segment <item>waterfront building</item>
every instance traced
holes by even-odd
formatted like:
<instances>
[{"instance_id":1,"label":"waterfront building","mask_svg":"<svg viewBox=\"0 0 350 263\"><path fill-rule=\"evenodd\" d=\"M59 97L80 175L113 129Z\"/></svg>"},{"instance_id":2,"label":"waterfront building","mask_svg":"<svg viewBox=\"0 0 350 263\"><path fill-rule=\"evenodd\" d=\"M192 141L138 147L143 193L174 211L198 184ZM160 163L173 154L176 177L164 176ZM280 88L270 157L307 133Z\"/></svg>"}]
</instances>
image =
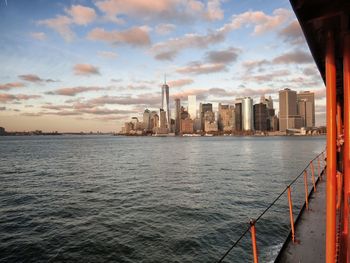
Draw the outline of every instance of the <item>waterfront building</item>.
<instances>
[{"instance_id":1,"label":"waterfront building","mask_svg":"<svg viewBox=\"0 0 350 263\"><path fill-rule=\"evenodd\" d=\"M315 127L315 101L314 94L313 92L305 91L306 92L301 92L297 94L298 112L302 119L302 126L308 128Z\"/></svg>"},{"instance_id":2,"label":"waterfront building","mask_svg":"<svg viewBox=\"0 0 350 263\"><path fill-rule=\"evenodd\" d=\"M269 122L268 115L267 104L260 102L262 103L256 104L254 106L254 129L260 131L266 131L268 130L268 126L267 128Z\"/></svg>"},{"instance_id":3,"label":"waterfront building","mask_svg":"<svg viewBox=\"0 0 350 263\"><path fill-rule=\"evenodd\" d=\"M181 122L180 124L181 116L181 107L180 100L181 99L177 98L175 100L175 132L177 135L180 131L180 126Z\"/></svg>"},{"instance_id":4,"label":"waterfront building","mask_svg":"<svg viewBox=\"0 0 350 263\"><path fill-rule=\"evenodd\" d=\"M296 91L293 91L287 88L288 89L280 90L279 93L279 127L280 131L285 131L288 129L300 129L302 126L302 119L300 115L298 115L297 104L297 95Z\"/></svg>"},{"instance_id":5,"label":"waterfront building","mask_svg":"<svg viewBox=\"0 0 350 263\"><path fill-rule=\"evenodd\" d=\"M184 134L191 134L193 133L194 121L192 119L188 118L186 119L182 119L181 122L181 133Z\"/></svg>"},{"instance_id":6,"label":"waterfront building","mask_svg":"<svg viewBox=\"0 0 350 263\"><path fill-rule=\"evenodd\" d=\"M193 128L195 132L200 132L202 129L201 124L201 120L200 118L196 118L195 120L194 118L194 125L193 123L194 127Z\"/></svg>"},{"instance_id":7,"label":"waterfront building","mask_svg":"<svg viewBox=\"0 0 350 263\"><path fill-rule=\"evenodd\" d=\"M162 109L160 109L159 122L160 124L158 128L157 127L157 132L155 133L160 134L167 134L169 132L168 125L169 125L167 121L167 112Z\"/></svg>"},{"instance_id":8,"label":"waterfront building","mask_svg":"<svg viewBox=\"0 0 350 263\"><path fill-rule=\"evenodd\" d=\"M242 131L242 103L240 102L236 102L235 107L235 129L233 130L238 131Z\"/></svg>"},{"instance_id":9,"label":"waterfront building","mask_svg":"<svg viewBox=\"0 0 350 263\"><path fill-rule=\"evenodd\" d=\"M143 127L146 132L150 131L151 127L150 128L151 122L150 122L151 120L151 112L147 109L146 109L143 114Z\"/></svg>"},{"instance_id":10,"label":"waterfront building","mask_svg":"<svg viewBox=\"0 0 350 263\"><path fill-rule=\"evenodd\" d=\"M182 105L181 108L181 112L180 119L184 119L182 120L189 118L190 118L188 111L186 111L186 110Z\"/></svg>"},{"instance_id":11,"label":"waterfront building","mask_svg":"<svg viewBox=\"0 0 350 263\"><path fill-rule=\"evenodd\" d=\"M161 109L163 109L166 113L166 124L167 128L170 128L171 124L170 113L169 94L169 87L166 83L166 81L164 81L164 83L161 88L162 99L161 104Z\"/></svg>"},{"instance_id":12,"label":"waterfront building","mask_svg":"<svg viewBox=\"0 0 350 263\"><path fill-rule=\"evenodd\" d=\"M220 103L219 102L218 109L218 116L217 120L218 124L218 129L221 131L232 131L233 125L233 119L234 111L234 107L229 105L223 105Z\"/></svg>"},{"instance_id":13,"label":"waterfront building","mask_svg":"<svg viewBox=\"0 0 350 263\"><path fill-rule=\"evenodd\" d=\"M204 114L208 111L212 112L213 111L212 108L212 104L210 103L200 103L200 110L201 126L203 131L204 129Z\"/></svg>"},{"instance_id":14,"label":"waterfront building","mask_svg":"<svg viewBox=\"0 0 350 263\"><path fill-rule=\"evenodd\" d=\"M156 111L152 111L151 114L150 127L153 133L155 133L157 128L159 127L159 116Z\"/></svg>"},{"instance_id":15,"label":"waterfront building","mask_svg":"<svg viewBox=\"0 0 350 263\"><path fill-rule=\"evenodd\" d=\"M215 116L214 112L210 111L206 111L204 114L204 121L208 121L211 122L215 121Z\"/></svg>"},{"instance_id":16,"label":"waterfront building","mask_svg":"<svg viewBox=\"0 0 350 263\"><path fill-rule=\"evenodd\" d=\"M253 106L253 100L249 97L245 97L242 101L242 129L245 131L250 131L254 130L254 125Z\"/></svg>"},{"instance_id":17,"label":"waterfront building","mask_svg":"<svg viewBox=\"0 0 350 263\"><path fill-rule=\"evenodd\" d=\"M6 133L5 128L1 127L0 128L0 135L5 135Z\"/></svg>"},{"instance_id":18,"label":"waterfront building","mask_svg":"<svg viewBox=\"0 0 350 263\"><path fill-rule=\"evenodd\" d=\"M196 117L197 119L197 110L196 95L189 95L188 98L188 112L190 116L190 117L193 121Z\"/></svg>"},{"instance_id":19,"label":"waterfront building","mask_svg":"<svg viewBox=\"0 0 350 263\"><path fill-rule=\"evenodd\" d=\"M205 122L204 131L208 133L210 133L217 132L218 130L218 125L216 121L212 121L206 120Z\"/></svg>"}]
</instances>

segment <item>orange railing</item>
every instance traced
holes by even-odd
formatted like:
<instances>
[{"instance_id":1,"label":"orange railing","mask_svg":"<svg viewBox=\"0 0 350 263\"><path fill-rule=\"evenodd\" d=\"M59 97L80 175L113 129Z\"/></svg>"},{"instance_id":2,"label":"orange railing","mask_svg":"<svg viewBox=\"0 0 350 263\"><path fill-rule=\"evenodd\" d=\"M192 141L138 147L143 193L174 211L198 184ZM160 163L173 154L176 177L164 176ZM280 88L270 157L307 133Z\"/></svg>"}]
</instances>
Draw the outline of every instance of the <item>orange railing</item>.
<instances>
[{"instance_id":1,"label":"orange railing","mask_svg":"<svg viewBox=\"0 0 350 263\"><path fill-rule=\"evenodd\" d=\"M297 177L288 185L286 187L266 208L255 220L251 219L249 225L241 235L218 261L218 263L222 262L230 253L241 241L250 231L251 235L252 253L253 262L258 263L259 259L258 253L258 249L256 239L256 223L274 206L277 201L281 199L286 192L287 192L289 212L290 222L290 236L293 243L298 242L295 235L295 222L293 214L292 187L298 180L304 174L304 180L305 202L301 208L299 213L300 214L304 208L309 209L309 196L314 192L316 192L316 186L318 182L322 180L322 177L325 171L326 162L325 159L325 151L322 152L309 162L309 163ZM308 186L308 173L307 171L310 167L311 173L312 188L309 193ZM317 159L318 170L317 171L317 179L315 178L315 174L314 163ZM324 166L321 171L321 163L320 158L323 162Z\"/></svg>"}]
</instances>

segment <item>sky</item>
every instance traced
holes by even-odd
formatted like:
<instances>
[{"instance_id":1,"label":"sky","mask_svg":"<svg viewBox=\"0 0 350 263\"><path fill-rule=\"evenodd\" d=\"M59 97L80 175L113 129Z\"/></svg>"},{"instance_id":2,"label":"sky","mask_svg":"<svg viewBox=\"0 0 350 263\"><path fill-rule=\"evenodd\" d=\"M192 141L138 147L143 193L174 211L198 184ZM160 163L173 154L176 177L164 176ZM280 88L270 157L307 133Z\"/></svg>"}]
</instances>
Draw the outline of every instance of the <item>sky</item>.
<instances>
[{"instance_id":1,"label":"sky","mask_svg":"<svg viewBox=\"0 0 350 263\"><path fill-rule=\"evenodd\" d=\"M185 106L189 95L197 95L197 102L212 102L215 108L218 103L233 104L237 97L251 96L257 104L262 95L271 96L278 113L278 91L285 88L301 91L314 91L316 98L316 125L325 125L325 88L289 2L285 0L246 0L242 1L232 0L73 0L61 1L39 0L0 0L0 125L8 131L27 131L34 130L66 132L112 132L119 131L124 123L135 116L141 118L144 109L159 110L161 102L161 87L166 73L166 80L170 88L170 106L174 109L174 99L179 97Z\"/></svg>"}]
</instances>

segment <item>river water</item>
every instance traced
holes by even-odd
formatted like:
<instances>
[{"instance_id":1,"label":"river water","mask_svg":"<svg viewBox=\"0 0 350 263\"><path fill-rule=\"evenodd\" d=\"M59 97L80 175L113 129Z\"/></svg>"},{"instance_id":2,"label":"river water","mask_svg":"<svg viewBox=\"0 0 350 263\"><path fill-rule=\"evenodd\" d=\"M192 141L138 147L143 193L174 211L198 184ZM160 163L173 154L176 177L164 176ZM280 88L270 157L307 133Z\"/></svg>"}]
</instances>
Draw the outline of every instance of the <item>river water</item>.
<instances>
[{"instance_id":1,"label":"river water","mask_svg":"<svg viewBox=\"0 0 350 263\"><path fill-rule=\"evenodd\" d=\"M166 137L68 136L35 136L31 137L0 137L0 262L216 262L247 227L250 218L256 218L275 197L300 173L310 160L325 148L325 137ZM289 216L287 199L283 196L276 204L256 225L260 262L272 261L289 232ZM224 262L246 262L251 260L250 234L231 252ZM301 206L303 195L301 181L292 189L292 193L295 210Z\"/></svg>"}]
</instances>

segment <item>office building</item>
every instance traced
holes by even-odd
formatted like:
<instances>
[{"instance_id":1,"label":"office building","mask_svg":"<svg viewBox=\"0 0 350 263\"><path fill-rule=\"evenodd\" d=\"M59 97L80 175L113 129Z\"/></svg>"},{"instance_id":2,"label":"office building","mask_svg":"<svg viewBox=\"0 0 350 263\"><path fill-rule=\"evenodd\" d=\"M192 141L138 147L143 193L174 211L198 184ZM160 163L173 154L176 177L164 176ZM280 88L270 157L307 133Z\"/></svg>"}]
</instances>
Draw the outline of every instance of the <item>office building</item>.
<instances>
[{"instance_id":1,"label":"office building","mask_svg":"<svg viewBox=\"0 0 350 263\"><path fill-rule=\"evenodd\" d=\"M190 116L190 117L193 121L196 117L197 119L197 111L196 96L194 95L189 95L188 98L188 112Z\"/></svg>"},{"instance_id":2,"label":"office building","mask_svg":"<svg viewBox=\"0 0 350 263\"><path fill-rule=\"evenodd\" d=\"M201 122L202 130L204 130L204 114L209 111L212 112L212 104L210 103L200 103L200 114Z\"/></svg>"},{"instance_id":3,"label":"office building","mask_svg":"<svg viewBox=\"0 0 350 263\"><path fill-rule=\"evenodd\" d=\"M242 103L240 102L236 102L235 107L235 129L233 130L238 131L242 131Z\"/></svg>"},{"instance_id":4,"label":"office building","mask_svg":"<svg viewBox=\"0 0 350 263\"><path fill-rule=\"evenodd\" d=\"M166 124L167 128L170 128L171 126L170 110L169 99L169 87L166 83L166 81L165 81L161 88L162 99L161 104L161 109L163 109L166 113Z\"/></svg>"},{"instance_id":5,"label":"office building","mask_svg":"<svg viewBox=\"0 0 350 263\"><path fill-rule=\"evenodd\" d=\"M293 91L289 89L279 90L279 130L281 131L285 131L288 129L300 129L302 126L302 119L299 114L298 116L297 101L297 95L296 91Z\"/></svg>"},{"instance_id":6,"label":"office building","mask_svg":"<svg viewBox=\"0 0 350 263\"><path fill-rule=\"evenodd\" d=\"M253 100L249 97L245 97L242 101L242 127L243 131L250 131L254 130L254 125L253 106Z\"/></svg>"},{"instance_id":7,"label":"office building","mask_svg":"<svg viewBox=\"0 0 350 263\"><path fill-rule=\"evenodd\" d=\"M315 127L315 102L314 93L307 91L303 92L301 92L297 94L298 112L302 119L302 126L305 127L309 128L311 127Z\"/></svg>"},{"instance_id":8,"label":"office building","mask_svg":"<svg viewBox=\"0 0 350 263\"><path fill-rule=\"evenodd\" d=\"M254 129L258 131L266 131L268 130L268 126L270 126L268 116L267 104L264 103L254 104Z\"/></svg>"},{"instance_id":9,"label":"office building","mask_svg":"<svg viewBox=\"0 0 350 263\"><path fill-rule=\"evenodd\" d=\"M234 116L233 118L234 112L234 107L229 105L223 105L220 103L219 102L218 109L218 116L217 120L218 124L218 129L221 131L232 131L234 125L233 124Z\"/></svg>"},{"instance_id":10,"label":"office building","mask_svg":"<svg viewBox=\"0 0 350 263\"><path fill-rule=\"evenodd\" d=\"M175 100L175 132L177 135L180 131L180 127L181 123L180 124L181 116L181 107L180 100L181 99L177 98Z\"/></svg>"},{"instance_id":11,"label":"office building","mask_svg":"<svg viewBox=\"0 0 350 263\"><path fill-rule=\"evenodd\" d=\"M143 127L146 132L147 132L151 129L150 124L151 126L151 112L147 109L146 109L143 114Z\"/></svg>"},{"instance_id":12,"label":"office building","mask_svg":"<svg viewBox=\"0 0 350 263\"><path fill-rule=\"evenodd\" d=\"M184 134L191 134L193 133L194 121L192 119L188 118L187 119L181 120L181 133Z\"/></svg>"},{"instance_id":13,"label":"office building","mask_svg":"<svg viewBox=\"0 0 350 263\"><path fill-rule=\"evenodd\" d=\"M1 127L0 128L0 135L5 135L6 133L5 128Z\"/></svg>"}]
</instances>

